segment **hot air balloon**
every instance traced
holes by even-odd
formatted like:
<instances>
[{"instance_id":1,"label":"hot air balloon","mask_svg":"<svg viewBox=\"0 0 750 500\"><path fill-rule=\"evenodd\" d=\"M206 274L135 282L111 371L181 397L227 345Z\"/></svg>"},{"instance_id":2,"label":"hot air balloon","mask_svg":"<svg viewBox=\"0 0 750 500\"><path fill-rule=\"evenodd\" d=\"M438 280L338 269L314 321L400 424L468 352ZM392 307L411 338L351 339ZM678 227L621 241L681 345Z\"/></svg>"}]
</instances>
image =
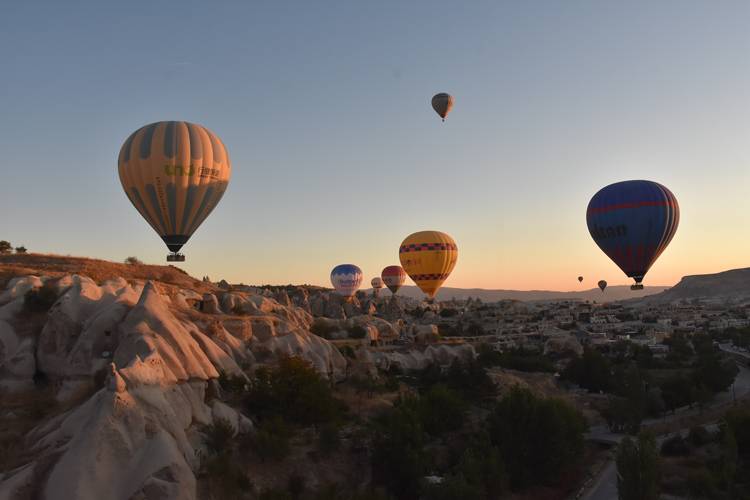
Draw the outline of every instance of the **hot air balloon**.
<instances>
[{"instance_id":1,"label":"hot air balloon","mask_svg":"<svg viewBox=\"0 0 750 500\"><path fill-rule=\"evenodd\" d=\"M392 293L395 295L406 280L406 273L401 266L393 265L384 268L381 273L382 280Z\"/></svg>"},{"instance_id":2,"label":"hot air balloon","mask_svg":"<svg viewBox=\"0 0 750 500\"><path fill-rule=\"evenodd\" d=\"M605 280L601 280L598 282L598 286L603 293L604 289L607 287L607 283Z\"/></svg>"},{"instance_id":3,"label":"hot air balloon","mask_svg":"<svg viewBox=\"0 0 750 500\"><path fill-rule=\"evenodd\" d=\"M362 282L363 276L361 269L357 266L352 264L341 264L333 268L331 275L331 281L334 288L338 294L346 298L347 300L351 298L359 288Z\"/></svg>"},{"instance_id":4,"label":"hot air balloon","mask_svg":"<svg viewBox=\"0 0 750 500\"><path fill-rule=\"evenodd\" d=\"M629 277L635 279L635 284L630 287L635 290L643 288L642 281L648 270L669 244L677 229L679 221L679 207L676 198L666 187L654 182L642 180L633 180L612 184L603 188L595 194L589 203L586 216L589 232L596 243L620 268Z\"/></svg>"},{"instance_id":5,"label":"hot air balloon","mask_svg":"<svg viewBox=\"0 0 750 500\"><path fill-rule=\"evenodd\" d=\"M447 234L437 231L421 231L410 235L402 243L399 250L399 256L402 267L409 276L426 295L431 301L455 266L457 260L458 250L455 241Z\"/></svg>"},{"instance_id":6,"label":"hot air balloon","mask_svg":"<svg viewBox=\"0 0 750 500\"><path fill-rule=\"evenodd\" d=\"M375 277L371 279L371 286L373 289L373 296L377 297L379 293L380 289L382 289L384 285L383 280L379 277Z\"/></svg>"},{"instance_id":7,"label":"hot air balloon","mask_svg":"<svg viewBox=\"0 0 750 500\"><path fill-rule=\"evenodd\" d=\"M220 201L228 185L231 174L231 163L225 146L214 133L202 126L186 122L174 121L163 121L144 126L130 135L121 148L118 161L119 176L124 190L133 205L165 242L171 253L167 258L168 261L184 261L184 256L177 253Z\"/></svg>"},{"instance_id":8,"label":"hot air balloon","mask_svg":"<svg viewBox=\"0 0 750 500\"><path fill-rule=\"evenodd\" d=\"M582 282L584 278L582 277L584 276L578 276L578 278L577 278L580 284Z\"/></svg>"},{"instance_id":9,"label":"hot air balloon","mask_svg":"<svg viewBox=\"0 0 750 500\"><path fill-rule=\"evenodd\" d=\"M434 95L431 101L432 107L436 112L442 119L444 121L451 110L453 106L454 102L454 98L450 95L446 93L439 93Z\"/></svg>"}]
</instances>

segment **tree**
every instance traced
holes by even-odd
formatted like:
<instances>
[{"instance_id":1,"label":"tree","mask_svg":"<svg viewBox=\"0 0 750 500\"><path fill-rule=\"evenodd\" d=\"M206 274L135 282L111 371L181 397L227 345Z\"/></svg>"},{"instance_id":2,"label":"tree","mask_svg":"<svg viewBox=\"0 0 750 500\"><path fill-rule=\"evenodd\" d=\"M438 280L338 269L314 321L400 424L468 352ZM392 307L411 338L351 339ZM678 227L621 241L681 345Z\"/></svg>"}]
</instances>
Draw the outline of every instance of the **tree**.
<instances>
[{"instance_id":1,"label":"tree","mask_svg":"<svg viewBox=\"0 0 750 500\"><path fill-rule=\"evenodd\" d=\"M522 488L531 484L550 483L558 480L565 469L576 465L582 457L584 444L583 435L586 425L582 415L566 401L554 398L539 398L529 390L515 386L496 406L488 419L490 437L492 442L500 451L513 488Z\"/></svg>"},{"instance_id":2,"label":"tree","mask_svg":"<svg viewBox=\"0 0 750 500\"><path fill-rule=\"evenodd\" d=\"M618 500L657 500L659 496L659 455L654 435L646 433L640 433L636 441L626 436L619 446L616 459L618 477Z\"/></svg>"},{"instance_id":3,"label":"tree","mask_svg":"<svg viewBox=\"0 0 750 500\"><path fill-rule=\"evenodd\" d=\"M0 254L7 254L11 253L12 249L12 245L8 241L4 240L0 240Z\"/></svg>"},{"instance_id":4,"label":"tree","mask_svg":"<svg viewBox=\"0 0 750 500\"><path fill-rule=\"evenodd\" d=\"M133 256L129 256L124 260L125 264L134 265L142 265L143 263L137 257Z\"/></svg>"},{"instance_id":5,"label":"tree","mask_svg":"<svg viewBox=\"0 0 750 500\"><path fill-rule=\"evenodd\" d=\"M601 391L606 392L610 390L612 385L612 369L610 361L595 349L589 348L585 348L583 355L579 358L574 358L563 372L562 375L564 379L571 380L580 386L592 392L597 392Z\"/></svg>"},{"instance_id":6,"label":"tree","mask_svg":"<svg viewBox=\"0 0 750 500\"><path fill-rule=\"evenodd\" d=\"M279 417L292 423L304 425L315 425L331 422L340 417L343 412L341 403L333 397L330 386L306 360L296 357L283 357L275 368L262 368L256 371L256 377L252 380L244 402L248 411L262 418Z\"/></svg>"},{"instance_id":7,"label":"tree","mask_svg":"<svg viewBox=\"0 0 750 500\"><path fill-rule=\"evenodd\" d=\"M15 252L18 254L26 254L27 252L27 248L22 245L20 246L15 248Z\"/></svg>"}]
</instances>

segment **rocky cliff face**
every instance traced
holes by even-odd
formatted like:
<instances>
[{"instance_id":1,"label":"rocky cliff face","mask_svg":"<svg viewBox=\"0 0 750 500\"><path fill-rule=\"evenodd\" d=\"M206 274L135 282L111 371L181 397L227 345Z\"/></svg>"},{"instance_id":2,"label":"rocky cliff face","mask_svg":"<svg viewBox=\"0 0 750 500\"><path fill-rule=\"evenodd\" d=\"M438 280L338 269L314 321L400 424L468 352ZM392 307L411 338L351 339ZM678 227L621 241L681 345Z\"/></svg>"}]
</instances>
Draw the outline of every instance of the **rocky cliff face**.
<instances>
[{"instance_id":1,"label":"rocky cliff face","mask_svg":"<svg viewBox=\"0 0 750 500\"><path fill-rule=\"evenodd\" d=\"M0 390L7 394L34 393L42 382L51 386L58 401L71 401L84 394L83 402L39 425L28 434L23 445L30 459L11 471L0 474L0 500L37 496L45 498L189 499L195 497L196 449L200 449L199 428L220 416L232 422L238 432L251 432L253 423L219 401L206 396L208 386L221 374L244 377L243 370L287 354L307 358L326 378L341 379L346 371L346 360L329 342L308 332L313 318L306 309L293 305L288 296L280 301L263 295L229 292L216 295L152 281L112 279L99 284L84 276L70 275L53 279L39 276L12 278L0 296ZM24 302L26 292L43 287L57 298L46 313L32 313Z\"/></svg>"}]
</instances>

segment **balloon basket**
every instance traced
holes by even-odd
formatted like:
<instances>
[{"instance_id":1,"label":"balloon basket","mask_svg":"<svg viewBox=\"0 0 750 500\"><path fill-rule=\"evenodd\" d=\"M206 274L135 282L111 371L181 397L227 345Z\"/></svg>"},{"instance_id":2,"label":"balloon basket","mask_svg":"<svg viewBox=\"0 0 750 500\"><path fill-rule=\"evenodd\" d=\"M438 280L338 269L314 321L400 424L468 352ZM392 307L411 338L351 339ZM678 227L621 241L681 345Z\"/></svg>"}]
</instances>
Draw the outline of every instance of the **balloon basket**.
<instances>
[{"instance_id":1,"label":"balloon basket","mask_svg":"<svg viewBox=\"0 0 750 500\"><path fill-rule=\"evenodd\" d=\"M631 285L630 289L633 290L643 290L644 288L644 286L642 284L638 283Z\"/></svg>"},{"instance_id":2,"label":"balloon basket","mask_svg":"<svg viewBox=\"0 0 750 500\"><path fill-rule=\"evenodd\" d=\"M182 254L176 253L174 253L172 254L167 255L167 259L166 257L167 262L184 262L186 257Z\"/></svg>"}]
</instances>

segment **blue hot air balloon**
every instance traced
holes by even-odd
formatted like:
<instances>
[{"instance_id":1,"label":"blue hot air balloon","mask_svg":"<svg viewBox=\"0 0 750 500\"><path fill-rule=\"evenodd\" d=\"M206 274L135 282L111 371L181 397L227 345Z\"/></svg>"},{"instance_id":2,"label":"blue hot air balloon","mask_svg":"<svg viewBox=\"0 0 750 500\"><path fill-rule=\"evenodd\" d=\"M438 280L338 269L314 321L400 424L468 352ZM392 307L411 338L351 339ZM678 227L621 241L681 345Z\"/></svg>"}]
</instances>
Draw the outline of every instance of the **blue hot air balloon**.
<instances>
[{"instance_id":1,"label":"blue hot air balloon","mask_svg":"<svg viewBox=\"0 0 750 500\"><path fill-rule=\"evenodd\" d=\"M331 281L337 293L346 298L352 297L359 288L362 282L363 274L361 270L358 266L351 264L342 264L335 267L331 273Z\"/></svg>"},{"instance_id":2,"label":"blue hot air balloon","mask_svg":"<svg viewBox=\"0 0 750 500\"><path fill-rule=\"evenodd\" d=\"M642 281L648 270L669 244L677 229L679 221L679 206L677 200L670 190L658 183L642 180L631 180L608 185L594 195L588 205L586 217L589 232L596 243L620 268L629 277L633 278L636 282L631 289L643 289Z\"/></svg>"}]
</instances>

